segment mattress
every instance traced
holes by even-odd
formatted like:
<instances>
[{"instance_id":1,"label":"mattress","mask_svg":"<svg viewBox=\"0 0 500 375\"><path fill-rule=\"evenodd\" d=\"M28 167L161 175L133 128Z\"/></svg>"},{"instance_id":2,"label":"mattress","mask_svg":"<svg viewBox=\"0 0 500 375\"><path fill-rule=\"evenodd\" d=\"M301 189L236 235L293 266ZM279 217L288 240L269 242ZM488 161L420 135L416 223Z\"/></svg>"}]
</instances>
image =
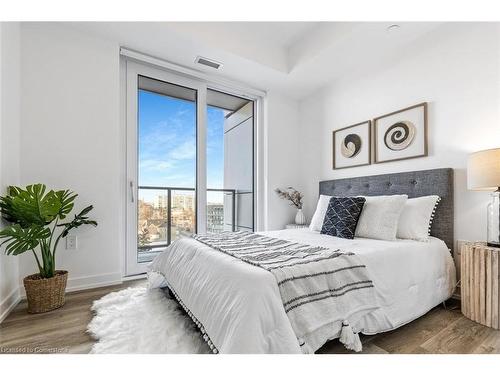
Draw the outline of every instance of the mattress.
<instances>
[{"instance_id":1,"label":"mattress","mask_svg":"<svg viewBox=\"0 0 500 375\"><path fill-rule=\"evenodd\" d=\"M220 353L302 353L283 307L276 281L271 273L213 249L191 238L181 238L159 255L151 265L149 275L151 287L168 286L201 324L211 341ZM452 295L456 282L454 262L444 242L432 237L426 242L408 240L386 241L358 238L348 240L321 234L304 228L259 233L268 236L306 244L335 248L356 253L365 265L375 286L377 301L381 307L351 324L355 331L367 334L373 334L394 329L417 318L447 299ZM338 337L340 332L332 331L330 339Z\"/></svg>"}]
</instances>

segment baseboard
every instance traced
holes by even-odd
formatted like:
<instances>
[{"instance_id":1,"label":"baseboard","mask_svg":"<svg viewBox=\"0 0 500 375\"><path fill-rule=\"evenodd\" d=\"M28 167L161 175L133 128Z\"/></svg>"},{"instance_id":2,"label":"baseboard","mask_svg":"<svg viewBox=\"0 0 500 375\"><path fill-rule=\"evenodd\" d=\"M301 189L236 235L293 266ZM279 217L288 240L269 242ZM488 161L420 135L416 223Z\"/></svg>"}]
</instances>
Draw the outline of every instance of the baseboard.
<instances>
[{"instance_id":1,"label":"baseboard","mask_svg":"<svg viewBox=\"0 0 500 375\"><path fill-rule=\"evenodd\" d=\"M147 274L145 273L143 274L141 274L129 276L124 276L122 279L123 282L136 280L145 279L147 278Z\"/></svg>"},{"instance_id":2,"label":"baseboard","mask_svg":"<svg viewBox=\"0 0 500 375\"><path fill-rule=\"evenodd\" d=\"M19 288L15 288L3 301L0 302L0 323L2 322L21 300L22 299L20 293Z\"/></svg>"},{"instance_id":3,"label":"baseboard","mask_svg":"<svg viewBox=\"0 0 500 375\"><path fill-rule=\"evenodd\" d=\"M66 292L71 292L102 287L106 286L115 285L121 284L123 282L121 273L111 273L107 274L95 275L83 277L71 278L71 276L68 278ZM23 287L20 294L22 299L26 297L24 288Z\"/></svg>"},{"instance_id":4,"label":"baseboard","mask_svg":"<svg viewBox=\"0 0 500 375\"><path fill-rule=\"evenodd\" d=\"M76 278L68 278L68 282L66 290L68 292L96 288L106 286L121 284L122 282L122 273L110 273L108 274L94 275L92 276Z\"/></svg>"}]
</instances>

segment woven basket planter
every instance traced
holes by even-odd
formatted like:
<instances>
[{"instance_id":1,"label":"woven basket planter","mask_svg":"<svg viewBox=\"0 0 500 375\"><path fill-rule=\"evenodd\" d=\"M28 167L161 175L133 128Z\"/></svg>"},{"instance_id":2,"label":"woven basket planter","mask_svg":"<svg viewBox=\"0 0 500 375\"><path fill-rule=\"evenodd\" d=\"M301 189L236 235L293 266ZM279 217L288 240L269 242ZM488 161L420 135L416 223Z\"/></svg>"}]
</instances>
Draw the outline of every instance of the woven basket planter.
<instances>
[{"instance_id":1,"label":"woven basket planter","mask_svg":"<svg viewBox=\"0 0 500 375\"><path fill-rule=\"evenodd\" d=\"M68 272L66 271L57 270L55 276L47 279L41 278L39 274L35 274L25 277L23 281L26 292L28 304L28 313L42 313L56 309L64 305L65 301L65 292L68 274Z\"/></svg>"}]
</instances>

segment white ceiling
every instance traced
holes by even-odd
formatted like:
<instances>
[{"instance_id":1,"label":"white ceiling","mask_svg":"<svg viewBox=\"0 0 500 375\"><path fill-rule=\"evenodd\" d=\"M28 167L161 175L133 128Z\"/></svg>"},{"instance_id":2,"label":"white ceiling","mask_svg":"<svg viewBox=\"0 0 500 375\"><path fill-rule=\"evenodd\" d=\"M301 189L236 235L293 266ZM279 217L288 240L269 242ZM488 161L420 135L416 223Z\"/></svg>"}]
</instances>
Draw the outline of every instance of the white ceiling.
<instances>
[{"instance_id":1,"label":"white ceiling","mask_svg":"<svg viewBox=\"0 0 500 375\"><path fill-rule=\"evenodd\" d=\"M301 99L327 83L356 71L360 72L394 58L402 49L438 27L440 23L423 22L417 23L398 23L402 26L394 32L386 31L391 22L205 22L72 22L67 25L118 43L122 46L195 69L209 72L265 90L277 90L297 99ZM193 61L199 55L224 63L219 71L198 65Z\"/></svg>"},{"instance_id":2,"label":"white ceiling","mask_svg":"<svg viewBox=\"0 0 500 375\"><path fill-rule=\"evenodd\" d=\"M277 70L288 71L288 49L295 41L314 27L317 23L311 22L168 22L167 26L169 30L217 49L223 49L235 54L268 66Z\"/></svg>"},{"instance_id":3,"label":"white ceiling","mask_svg":"<svg viewBox=\"0 0 500 375\"><path fill-rule=\"evenodd\" d=\"M312 28L319 24L318 22L183 22L170 22L170 27L176 28L188 34L192 33L194 35L204 37L195 31L204 30L210 33L226 34L231 36L236 39L267 44L279 48L287 48L297 40L302 35L307 32Z\"/></svg>"}]
</instances>

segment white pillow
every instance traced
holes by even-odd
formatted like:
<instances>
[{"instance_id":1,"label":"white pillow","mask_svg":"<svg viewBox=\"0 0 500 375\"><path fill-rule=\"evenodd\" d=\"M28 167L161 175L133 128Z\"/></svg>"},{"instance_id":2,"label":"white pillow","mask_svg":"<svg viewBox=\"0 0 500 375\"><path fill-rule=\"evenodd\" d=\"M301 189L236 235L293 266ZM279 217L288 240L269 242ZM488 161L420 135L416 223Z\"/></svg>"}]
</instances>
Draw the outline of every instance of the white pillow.
<instances>
[{"instance_id":1,"label":"white pillow","mask_svg":"<svg viewBox=\"0 0 500 375\"><path fill-rule=\"evenodd\" d=\"M355 236L369 238L384 240L395 240L398 228L398 223L400 215L408 198L408 195L388 195L386 196L365 196L366 200L357 225Z\"/></svg>"},{"instance_id":2,"label":"white pillow","mask_svg":"<svg viewBox=\"0 0 500 375\"><path fill-rule=\"evenodd\" d=\"M320 195L315 212L311 220L310 224L309 229L313 231L321 231L324 219L330 200L333 196Z\"/></svg>"},{"instance_id":3,"label":"white pillow","mask_svg":"<svg viewBox=\"0 0 500 375\"><path fill-rule=\"evenodd\" d=\"M399 220L397 233L397 237L403 239L409 239L423 241L427 241L430 233L430 229L435 209L440 199L440 197L436 195L430 195L416 198L408 199L405 204Z\"/></svg>"}]
</instances>

